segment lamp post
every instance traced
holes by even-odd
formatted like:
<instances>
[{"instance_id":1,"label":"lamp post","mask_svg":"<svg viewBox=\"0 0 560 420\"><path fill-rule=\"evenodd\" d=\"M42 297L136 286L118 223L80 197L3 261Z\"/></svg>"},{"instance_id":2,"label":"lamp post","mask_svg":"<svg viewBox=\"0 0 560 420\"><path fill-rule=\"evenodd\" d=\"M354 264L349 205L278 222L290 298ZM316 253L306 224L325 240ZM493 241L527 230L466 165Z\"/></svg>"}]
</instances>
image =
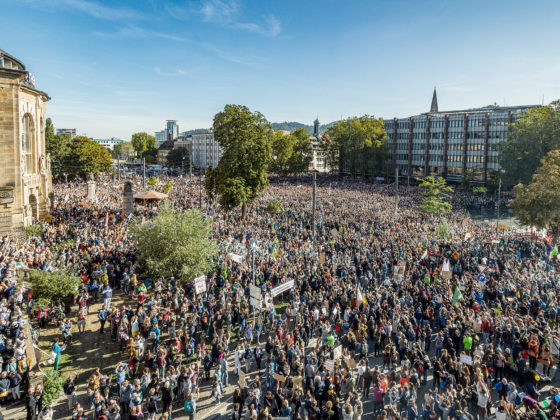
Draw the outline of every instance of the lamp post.
<instances>
[{"instance_id":1,"label":"lamp post","mask_svg":"<svg viewBox=\"0 0 560 420\"><path fill-rule=\"evenodd\" d=\"M315 242L316 230L316 170L314 166L313 169L313 180L312 201L312 237L313 243Z\"/></svg>"}]
</instances>

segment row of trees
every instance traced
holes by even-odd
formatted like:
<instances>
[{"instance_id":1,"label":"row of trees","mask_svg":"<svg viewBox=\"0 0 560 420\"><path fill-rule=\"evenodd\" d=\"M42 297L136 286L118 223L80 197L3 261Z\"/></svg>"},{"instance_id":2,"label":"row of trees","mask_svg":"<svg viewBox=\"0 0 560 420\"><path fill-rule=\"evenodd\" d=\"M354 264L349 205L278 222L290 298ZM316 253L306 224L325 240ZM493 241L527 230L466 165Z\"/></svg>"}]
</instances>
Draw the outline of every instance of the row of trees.
<instances>
[{"instance_id":1,"label":"row of trees","mask_svg":"<svg viewBox=\"0 0 560 420\"><path fill-rule=\"evenodd\" d=\"M84 136L77 136L72 139L69 134L55 134L52 120L48 117L45 128L46 150L50 155L52 176L57 180L66 174L71 177L78 176L84 178L90 173L96 176L101 172L106 172L111 170L111 158L110 154L106 148Z\"/></svg>"}]
</instances>

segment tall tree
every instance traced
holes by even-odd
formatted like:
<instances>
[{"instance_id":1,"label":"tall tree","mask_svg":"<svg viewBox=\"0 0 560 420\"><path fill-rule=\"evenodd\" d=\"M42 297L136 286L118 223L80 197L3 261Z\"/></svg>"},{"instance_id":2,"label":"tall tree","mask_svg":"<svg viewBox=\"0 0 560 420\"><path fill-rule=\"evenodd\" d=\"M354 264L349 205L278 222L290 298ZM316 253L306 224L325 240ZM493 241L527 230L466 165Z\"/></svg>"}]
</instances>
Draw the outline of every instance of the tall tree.
<instances>
[{"instance_id":1,"label":"tall tree","mask_svg":"<svg viewBox=\"0 0 560 420\"><path fill-rule=\"evenodd\" d=\"M326 137L326 146L329 148L328 153L334 157L338 151L339 163L339 169L346 171L354 175L365 175L370 176L375 175L381 170L388 150L387 143L388 137L385 131L383 120L367 115L363 116L350 118L346 120L337 122L327 130Z\"/></svg>"},{"instance_id":2,"label":"tall tree","mask_svg":"<svg viewBox=\"0 0 560 420\"><path fill-rule=\"evenodd\" d=\"M109 151L104 147L98 143L83 136L77 136L71 141L70 148L70 152L67 156L65 166L66 170L72 174L77 175L85 179L89 173L97 177L100 172L109 172L111 169L111 157Z\"/></svg>"},{"instance_id":3,"label":"tall tree","mask_svg":"<svg viewBox=\"0 0 560 420\"><path fill-rule=\"evenodd\" d=\"M140 261L149 276L153 278L172 276L183 284L192 280L196 277L212 270L213 259L217 252L217 246L212 237L212 230L210 218L205 220L200 212L196 210L181 211L171 206L163 206L158 212L157 216L150 224L134 221L131 228L133 239L138 249Z\"/></svg>"},{"instance_id":4,"label":"tall tree","mask_svg":"<svg viewBox=\"0 0 560 420\"><path fill-rule=\"evenodd\" d=\"M293 150L291 155L287 162L288 172L295 175L308 171L313 158L313 150L309 135L306 129L302 128L299 128L292 132L292 135L296 140L293 146Z\"/></svg>"},{"instance_id":5,"label":"tall tree","mask_svg":"<svg viewBox=\"0 0 560 420\"><path fill-rule=\"evenodd\" d=\"M170 150L166 157L166 162L168 167L175 168L182 168L185 172L190 166L190 155L188 150L184 147L175 148Z\"/></svg>"},{"instance_id":6,"label":"tall tree","mask_svg":"<svg viewBox=\"0 0 560 420\"><path fill-rule=\"evenodd\" d=\"M532 108L525 111L512 127L511 140L499 144L500 158L500 164L504 172L502 180L506 186L514 185L520 182L526 184L530 182L543 157L551 150L560 149L560 101L556 100L547 106Z\"/></svg>"},{"instance_id":7,"label":"tall tree","mask_svg":"<svg viewBox=\"0 0 560 420\"><path fill-rule=\"evenodd\" d=\"M248 107L237 105L226 105L223 111L215 115L213 126L215 138L223 149L223 154L215 170L207 171L206 189L210 196L218 195L220 204L224 210L229 211L241 205L243 218L246 212L246 205L253 202L260 194L269 182L266 171L271 160L272 154L272 132L271 125L259 111L251 112Z\"/></svg>"},{"instance_id":8,"label":"tall tree","mask_svg":"<svg viewBox=\"0 0 560 420\"><path fill-rule=\"evenodd\" d=\"M145 132L140 132L138 133L134 133L131 138L131 142L134 149L138 154L142 155L145 153L156 149L156 142L155 137L150 135Z\"/></svg>"},{"instance_id":9,"label":"tall tree","mask_svg":"<svg viewBox=\"0 0 560 420\"><path fill-rule=\"evenodd\" d=\"M61 134L55 135L54 127L51 118L47 118L45 125L45 135L46 151L50 158L51 162L51 172L54 178L58 179L62 177L63 173L67 171L65 167L67 157L70 151L71 138L69 134Z\"/></svg>"},{"instance_id":10,"label":"tall tree","mask_svg":"<svg viewBox=\"0 0 560 420\"><path fill-rule=\"evenodd\" d=\"M428 177L416 178L420 183L419 187L424 190L424 200L421 207L424 212L437 215L451 211L452 207L449 202L450 194L453 190L452 187L446 185L446 180L441 177L426 176Z\"/></svg>"},{"instance_id":11,"label":"tall tree","mask_svg":"<svg viewBox=\"0 0 560 420\"><path fill-rule=\"evenodd\" d=\"M287 134L279 130L273 130L271 135L272 157L269 167L270 172L284 175L289 172L288 163L293 154L294 147L297 141L296 137L288 133Z\"/></svg>"},{"instance_id":12,"label":"tall tree","mask_svg":"<svg viewBox=\"0 0 560 420\"><path fill-rule=\"evenodd\" d=\"M552 150L541 161L541 165L536 171L532 178L532 182L527 185L520 184L514 187L514 198L512 201L512 205L515 217L522 223L526 225L534 226L540 229L547 229L557 240L560 233L560 150Z\"/></svg>"}]
</instances>

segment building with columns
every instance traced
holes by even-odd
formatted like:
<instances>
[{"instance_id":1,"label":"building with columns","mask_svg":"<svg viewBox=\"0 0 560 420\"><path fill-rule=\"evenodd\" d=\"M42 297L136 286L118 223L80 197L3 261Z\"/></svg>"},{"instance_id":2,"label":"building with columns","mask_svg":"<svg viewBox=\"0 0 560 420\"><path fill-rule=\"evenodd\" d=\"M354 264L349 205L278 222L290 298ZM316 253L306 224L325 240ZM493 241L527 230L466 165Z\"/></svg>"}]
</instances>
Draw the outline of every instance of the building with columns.
<instances>
[{"instance_id":1,"label":"building with columns","mask_svg":"<svg viewBox=\"0 0 560 420\"><path fill-rule=\"evenodd\" d=\"M49 210L52 191L52 182L50 170L50 160L46 153L45 136L45 119L46 102L50 99L48 95L36 88L34 78L26 69L23 62L0 49L0 237L7 235L18 237L25 234L25 226L31 224L33 220L43 217Z\"/></svg>"},{"instance_id":2,"label":"building with columns","mask_svg":"<svg viewBox=\"0 0 560 420\"><path fill-rule=\"evenodd\" d=\"M510 138L511 124L515 122L522 112L538 105L510 106L499 107L495 105L479 108L448 111L438 111L438 102L435 87L430 112L410 117L384 120L386 132L389 137L388 145L390 150L389 157L393 167L399 169L399 174L405 176L442 176L452 181L460 181L466 169L478 169L480 175L478 181L485 182L488 178L489 173L500 169L497 144Z\"/></svg>"}]
</instances>

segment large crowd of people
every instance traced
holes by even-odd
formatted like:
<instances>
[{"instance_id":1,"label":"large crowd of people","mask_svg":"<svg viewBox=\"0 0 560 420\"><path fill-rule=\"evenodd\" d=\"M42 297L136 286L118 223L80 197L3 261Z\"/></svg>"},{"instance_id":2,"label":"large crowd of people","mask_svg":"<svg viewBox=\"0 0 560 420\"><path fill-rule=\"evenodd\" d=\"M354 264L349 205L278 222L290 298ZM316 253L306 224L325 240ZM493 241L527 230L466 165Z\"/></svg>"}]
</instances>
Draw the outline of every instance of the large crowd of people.
<instances>
[{"instance_id":1,"label":"large crowd of people","mask_svg":"<svg viewBox=\"0 0 560 420\"><path fill-rule=\"evenodd\" d=\"M98 181L96 200L86 200L84 183L55 184L55 202L40 236L20 244L4 238L0 247L0 347L3 359L0 381L0 399L25 399L28 419L52 419L52 407L43 407L41 385L32 386L25 353L24 313L33 313L34 323L46 327L52 318L60 332L49 350L57 369L62 352L82 334L102 334L111 338L103 344L119 349L121 357L108 371L105 365L87 373L85 397L71 375L64 386L68 410L63 417L76 420L200 418L226 405L229 419L259 420L280 417L297 420L426 419L546 418L560 416L560 397L554 385L560 350L558 319L560 278L558 252L550 238L519 238L507 231L496 232L495 226L472 220L462 204L474 201L457 194L451 214L433 217L419 210L423 194L415 187L400 187L396 212L394 186L330 177L318 178L315 239L313 229L310 179L276 180L248 210L244 219L239 212L223 213L215 201L202 197L202 213L211 218L219 252L202 292L171 278L146 278L127 227L132 218L122 212L122 185L111 180ZM18 269L54 270L64 267L83 279L73 301L34 312L33 295L16 279ZM180 209L199 208L199 179L173 178L168 200ZM136 217L149 221L157 214L157 205L136 206ZM281 202L284 210L274 215L265 209L272 198ZM136 191L142 189L140 179L133 179Z\"/></svg>"}]
</instances>

